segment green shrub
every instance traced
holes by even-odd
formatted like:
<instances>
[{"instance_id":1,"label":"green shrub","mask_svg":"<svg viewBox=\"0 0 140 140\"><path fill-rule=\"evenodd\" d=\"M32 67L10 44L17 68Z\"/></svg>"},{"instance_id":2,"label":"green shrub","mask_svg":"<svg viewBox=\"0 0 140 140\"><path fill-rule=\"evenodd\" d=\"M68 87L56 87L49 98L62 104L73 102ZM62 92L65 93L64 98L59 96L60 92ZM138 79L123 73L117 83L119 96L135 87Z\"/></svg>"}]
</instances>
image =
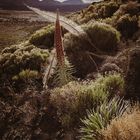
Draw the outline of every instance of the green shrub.
<instances>
[{"instance_id":1,"label":"green shrub","mask_svg":"<svg viewBox=\"0 0 140 140\"><path fill-rule=\"evenodd\" d=\"M43 46L45 48L49 48L49 49L53 47L54 43L54 26L50 25L48 25L48 26L41 29L35 32L31 37L29 41L30 43L36 46Z\"/></svg>"},{"instance_id":2,"label":"green shrub","mask_svg":"<svg viewBox=\"0 0 140 140\"><path fill-rule=\"evenodd\" d=\"M122 36L123 37L127 39L128 38L132 37L134 33L138 30L138 18L135 16L131 16L128 14L126 14L119 18L118 21L116 23L116 28L121 32Z\"/></svg>"},{"instance_id":3,"label":"green shrub","mask_svg":"<svg viewBox=\"0 0 140 140\"><path fill-rule=\"evenodd\" d=\"M93 109L93 110L88 112L88 114L86 118L82 120L83 125L80 130L81 136L81 140L94 140L101 139L101 130L107 126L109 123L110 125L110 121L116 117L122 116L123 114L129 106L129 102L126 102L119 98L113 98L113 99L109 101L105 101L104 103L97 107L97 109Z\"/></svg>"},{"instance_id":4,"label":"green shrub","mask_svg":"<svg viewBox=\"0 0 140 140\"><path fill-rule=\"evenodd\" d=\"M28 69L32 71L35 71L39 73L41 72L42 66L46 61L47 63L47 59L49 55L48 51L42 50L34 46L27 43L22 43L24 44L21 44L9 47L10 48L5 48L2 52L0 56L0 79L3 79L3 81L8 80L12 80L13 76L20 74L20 78L22 76L23 78L23 73L26 74L23 72L30 72L28 71L22 71Z\"/></svg>"},{"instance_id":5,"label":"green shrub","mask_svg":"<svg viewBox=\"0 0 140 140\"><path fill-rule=\"evenodd\" d=\"M85 29L88 35L95 46L102 51L109 52L114 51L112 50L117 50L117 46L120 41L120 34L116 29L109 25L101 23L95 22L97 23L90 24L86 26L85 25Z\"/></svg>"},{"instance_id":6,"label":"green shrub","mask_svg":"<svg viewBox=\"0 0 140 140\"><path fill-rule=\"evenodd\" d=\"M80 122L79 118L83 118L86 114L86 110L94 108L95 109L103 103L110 95L111 94L115 95L116 93L116 91L122 91L123 87L123 82L119 80L121 79L122 80L120 76L121 75L115 74L114 75L110 75L103 77L102 76L98 78L95 82L83 83L72 82L67 85L62 87L63 88L57 88L52 91L51 92L50 99L50 103L52 107L55 111L56 109L56 113L63 127L69 129L78 126Z\"/></svg>"}]
</instances>

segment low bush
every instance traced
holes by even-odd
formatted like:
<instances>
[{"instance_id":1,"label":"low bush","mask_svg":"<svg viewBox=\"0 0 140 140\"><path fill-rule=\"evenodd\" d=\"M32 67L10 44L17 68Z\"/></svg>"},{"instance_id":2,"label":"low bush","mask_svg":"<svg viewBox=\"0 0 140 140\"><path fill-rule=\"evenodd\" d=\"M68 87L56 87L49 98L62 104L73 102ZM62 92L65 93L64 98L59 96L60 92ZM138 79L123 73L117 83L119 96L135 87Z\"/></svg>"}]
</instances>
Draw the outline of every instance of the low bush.
<instances>
[{"instance_id":1,"label":"low bush","mask_svg":"<svg viewBox=\"0 0 140 140\"><path fill-rule=\"evenodd\" d=\"M71 128L79 126L80 121L79 118L83 118L86 114L86 110L88 109L92 109L92 108L96 109L96 107L101 105L110 95L111 94L115 95L118 92L123 90L123 81L118 73L113 75L109 75L104 77L100 77L94 82L85 83L85 82L80 84L76 82L72 82L67 85L62 87L63 88L57 88L52 91L50 97L50 101L51 107L55 110L60 122L65 129L71 129Z\"/></svg>"},{"instance_id":2,"label":"low bush","mask_svg":"<svg viewBox=\"0 0 140 140\"><path fill-rule=\"evenodd\" d=\"M90 24L86 26L85 25L85 29L92 42L96 47L102 51L109 52L114 51L112 50L117 50L117 46L120 41L120 34L116 29L109 25L101 23L95 22L97 23Z\"/></svg>"},{"instance_id":3,"label":"low bush","mask_svg":"<svg viewBox=\"0 0 140 140\"><path fill-rule=\"evenodd\" d=\"M49 25L46 27L42 28L34 33L31 37L29 41L30 43L36 46L40 46L41 47L50 49L51 48L54 46L54 26L50 25Z\"/></svg>"},{"instance_id":4,"label":"low bush","mask_svg":"<svg viewBox=\"0 0 140 140\"><path fill-rule=\"evenodd\" d=\"M23 44L16 45L8 48L5 48L2 52L0 56L0 77L1 81L10 81L14 80L14 77L16 80L16 75L18 75L17 77L23 78L24 77L29 78L32 74L32 78L34 75L35 77L39 74L40 74L42 67L47 61L47 59L49 55L48 51L42 50L34 46L27 43L23 43Z\"/></svg>"},{"instance_id":5,"label":"low bush","mask_svg":"<svg viewBox=\"0 0 140 140\"><path fill-rule=\"evenodd\" d=\"M104 140L139 140L140 138L140 111L138 111L134 110L131 114L127 114L123 116L116 119L112 120L110 125L106 126L108 127L102 131L103 138L101 139Z\"/></svg>"},{"instance_id":6,"label":"low bush","mask_svg":"<svg viewBox=\"0 0 140 140\"><path fill-rule=\"evenodd\" d=\"M115 25L117 29L121 32L122 36L127 39L128 38L132 37L135 32L137 32L138 28L139 28L138 25L138 18L135 16L131 16L128 14L124 14L126 15L121 16L116 23L116 25Z\"/></svg>"}]
</instances>

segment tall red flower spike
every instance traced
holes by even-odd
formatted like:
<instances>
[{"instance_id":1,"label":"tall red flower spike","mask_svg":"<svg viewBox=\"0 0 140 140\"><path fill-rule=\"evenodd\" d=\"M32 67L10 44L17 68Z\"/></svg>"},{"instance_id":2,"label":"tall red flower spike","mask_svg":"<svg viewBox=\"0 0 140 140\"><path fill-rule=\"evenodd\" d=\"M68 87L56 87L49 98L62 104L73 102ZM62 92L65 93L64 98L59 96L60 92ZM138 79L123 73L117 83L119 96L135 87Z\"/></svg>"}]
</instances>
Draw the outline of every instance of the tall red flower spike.
<instances>
[{"instance_id":1,"label":"tall red flower spike","mask_svg":"<svg viewBox=\"0 0 140 140\"><path fill-rule=\"evenodd\" d=\"M56 48L57 60L58 66L64 66L64 51L62 38L62 34L61 27L59 19L59 11L57 8L57 14L55 28L54 44L54 45Z\"/></svg>"}]
</instances>

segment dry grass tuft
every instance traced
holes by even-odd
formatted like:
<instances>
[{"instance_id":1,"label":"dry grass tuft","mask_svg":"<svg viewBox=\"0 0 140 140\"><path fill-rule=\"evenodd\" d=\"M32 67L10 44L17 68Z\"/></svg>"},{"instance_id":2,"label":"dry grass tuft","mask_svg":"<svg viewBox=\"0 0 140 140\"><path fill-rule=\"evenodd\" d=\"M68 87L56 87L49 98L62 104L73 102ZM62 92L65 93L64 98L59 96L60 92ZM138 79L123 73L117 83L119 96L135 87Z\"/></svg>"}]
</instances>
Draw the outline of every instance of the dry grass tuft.
<instances>
[{"instance_id":1,"label":"dry grass tuft","mask_svg":"<svg viewBox=\"0 0 140 140\"><path fill-rule=\"evenodd\" d=\"M102 132L104 137L103 140L140 140L140 110L134 110L131 114L127 114L117 119L114 119L111 123L107 128L108 129L103 130Z\"/></svg>"}]
</instances>

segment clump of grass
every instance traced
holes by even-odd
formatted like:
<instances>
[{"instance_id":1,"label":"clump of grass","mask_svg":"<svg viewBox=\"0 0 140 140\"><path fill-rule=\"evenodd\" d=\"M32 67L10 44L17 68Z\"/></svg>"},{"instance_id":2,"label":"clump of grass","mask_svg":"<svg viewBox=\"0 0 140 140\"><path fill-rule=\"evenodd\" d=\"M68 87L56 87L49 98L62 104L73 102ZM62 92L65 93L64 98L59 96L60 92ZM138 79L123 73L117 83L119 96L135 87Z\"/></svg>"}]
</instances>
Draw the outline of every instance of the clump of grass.
<instances>
[{"instance_id":1,"label":"clump of grass","mask_svg":"<svg viewBox=\"0 0 140 140\"><path fill-rule=\"evenodd\" d=\"M115 140L113 139L118 140L139 140L140 138L140 110L136 110L134 109L131 113L127 113L121 117L119 117L111 121L110 125L108 125L106 129L102 130L102 136L103 134L102 140Z\"/></svg>"},{"instance_id":2,"label":"clump of grass","mask_svg":"<svg viewBox=\"0 0 140 140\"><path fill-rule=\"evenodd\" d=\"M125 102L125 101L119 98L115 97L109 101L105 100L106 101L95 109L92 109L94 110L88 112L86 118L82 120L83 125L80 130L81 136L80 140L95 140L100 139L102 138L101 131L104 128L108 125L113 118L121 116L126 110L129 106L129 102Z\"/></svg>"}]
</instances>

